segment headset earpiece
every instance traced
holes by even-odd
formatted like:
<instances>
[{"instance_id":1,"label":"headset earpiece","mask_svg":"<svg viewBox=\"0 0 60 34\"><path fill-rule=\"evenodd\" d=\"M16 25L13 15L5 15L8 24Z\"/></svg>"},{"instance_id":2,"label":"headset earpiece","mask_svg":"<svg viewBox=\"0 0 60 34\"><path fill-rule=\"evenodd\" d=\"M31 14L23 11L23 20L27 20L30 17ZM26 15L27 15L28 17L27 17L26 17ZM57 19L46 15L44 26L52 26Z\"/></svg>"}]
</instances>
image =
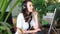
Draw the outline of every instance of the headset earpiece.
<instances>
[{"instance_id":1,"label":"headset earpiece","mask_svg":"<svg viewBox=\"0 0 60 34\"><path fill-rule=\"evenodd\" d=\"M24 7L22 8L26 10L27 8L27 6L25 4L21 7Z\"/></svg>"}]
</instances>

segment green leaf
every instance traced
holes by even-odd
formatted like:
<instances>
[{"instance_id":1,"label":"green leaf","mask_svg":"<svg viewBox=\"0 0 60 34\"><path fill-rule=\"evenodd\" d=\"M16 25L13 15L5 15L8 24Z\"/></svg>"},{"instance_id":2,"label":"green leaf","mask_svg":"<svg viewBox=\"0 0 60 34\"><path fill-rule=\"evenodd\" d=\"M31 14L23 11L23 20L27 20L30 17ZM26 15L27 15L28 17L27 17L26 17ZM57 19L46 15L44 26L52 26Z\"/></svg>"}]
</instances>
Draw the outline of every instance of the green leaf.
<instances>
[{"instance_id":1,"label":"green leaf","mask_svg":"<svg viewBox=\"0 0 60 34\"><path fill-rule=\"evenodd\" d=\"M0 34L2 34L2 30L0 28Z\"/></svg>"},{"instance_id":2,"label":"green leaf","mask_svg":"<svg viewBox=\"0 0 60 34\"><path fill-rule=\"evenodd\" d=\"M9 24L4 22L0 22L1 26L0 27L1 30L5 32L4 33L12 34L11 30L10 32L11 25L9 25ZM10 28L9 29L9 27L10 27ZM5 31L6 30L8 31Z\"/></svg>"},{"instance_id":3,"label":"green leaf","mask_svg":"<svg viewBox=\"0 0 60 34\"><path fill-rule=\"evenodd\" d=\"M7 28L11 28L13 27L9 24L5 22L0 22L1 25Z\"/></svg>"},{"instance_id":4,"label":"green leaf","mask_svg":"<svg viewBox=\"0 0 60 34\"><path fill-rule=\"evenodd\" d=\"M8 34L12 34L12 33L9 28L7 28L7 32Z\"/></svg>"},{"instance_id":5,"label":"green leaf","mask_svg":"<svg viewBox=\"0 0 60 34\"><path fill-rule=\"evenodd\" d=\"M49 24L47 20L43 19L42 20L42 25L46 25Z\"/></svg>"},{"instance_id":6,"label":"green leaf","mask_svg":"<svg viewBox=\"0 0 60 34\"><path fill-rule=\"evenodd\" d=\"M7 29L3 26L0 26L1 31L2 30L6 30Z\"/></svg>"},{"instance_id":7,"label":"green leaf","mask_svg":"<svg viewBox=\"0 0 60 34\"><path fill-rule=\"evenodd\" d=\"M8 23L6 23L4 24L10 28L12 28L12 26Z\"/></svg>"},{"instance_id":8,"label":"green leaf","mask_svg":"<svg viewBox=\"0 0 60 34\"><path fill-rule=\"evenodd\" d=\"M11 1L4 0L2 4L1 11L0 21L3 21L4 15L5 12L8 6L12 0L9 0Z\"/></svg>"},{"instance_id":9,"label":"green leaf","mask_svg":"<svg viewBox=\"0 0 60 34\"><path fill-rule=\"evenodd\" d=\"M9 16L13 10L15 6L19 3L20 0L17 0L10 10L9 11L9 12L4 21L5 22L6 22Z\"/></svg>"}]
</instances>

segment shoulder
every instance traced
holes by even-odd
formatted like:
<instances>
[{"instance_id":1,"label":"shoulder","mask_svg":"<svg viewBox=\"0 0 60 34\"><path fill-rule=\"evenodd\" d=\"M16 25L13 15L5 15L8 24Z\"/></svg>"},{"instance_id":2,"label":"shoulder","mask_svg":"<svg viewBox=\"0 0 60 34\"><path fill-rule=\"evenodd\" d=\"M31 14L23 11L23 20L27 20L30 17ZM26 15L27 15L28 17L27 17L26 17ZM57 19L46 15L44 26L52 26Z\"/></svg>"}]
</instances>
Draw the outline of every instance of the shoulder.
<instances>
[{"instance_id":1,"label":"shoulder","mask_svg":"<svg viewBox=\"0 0 60 34\"><path fill-rule=\"evenodd\" d=\"M19 16L23 16L23 13L19 13L18 17Z\"/></svg>"},{"instance_id":2,"label":"shoulder","mask_svg":"<svg viewBox=\"0 0 60 34\"><path fill-rule=\"evenodd\" d=\"M19 18L23 18L23 13L18 13L20 14L16 17Z\"/></svg>"},{"instance_id":3,"label":"shoulder","mask_svg":"<svg viewBox=\"0 0 60 34\"><path fill-rule=\"evenodd\" d=\"M19 15L19 17L23 17L23 13L19 13L18 17Z\"/></svg>"}]
</instances>

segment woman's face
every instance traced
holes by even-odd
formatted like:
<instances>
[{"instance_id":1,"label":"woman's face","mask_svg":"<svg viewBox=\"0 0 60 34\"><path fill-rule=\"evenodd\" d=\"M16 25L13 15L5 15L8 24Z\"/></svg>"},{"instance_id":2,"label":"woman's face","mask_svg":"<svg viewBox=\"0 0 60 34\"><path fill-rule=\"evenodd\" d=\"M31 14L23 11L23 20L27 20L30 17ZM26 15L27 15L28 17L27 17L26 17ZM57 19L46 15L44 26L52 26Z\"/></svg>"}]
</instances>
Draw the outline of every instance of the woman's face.
<instances>
[{"instance_id":1,"label":"woman's face","mask_svg":"<svg viewBox=\"0 0 60 34\"><path fill-rule=\"evenodd\" d=\"M27 2L27 8L29 12L32 12L33 10L33 6L32 2Z\"/></svg>"}]
</instances>

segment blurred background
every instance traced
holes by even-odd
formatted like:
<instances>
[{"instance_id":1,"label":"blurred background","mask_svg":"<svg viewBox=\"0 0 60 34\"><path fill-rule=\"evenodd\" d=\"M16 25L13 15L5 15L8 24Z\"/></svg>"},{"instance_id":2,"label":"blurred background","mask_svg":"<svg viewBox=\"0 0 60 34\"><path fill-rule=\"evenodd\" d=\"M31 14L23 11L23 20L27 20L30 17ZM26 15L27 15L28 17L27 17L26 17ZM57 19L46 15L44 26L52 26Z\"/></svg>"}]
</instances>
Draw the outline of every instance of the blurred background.
<instances>
[{"instance_id":1,"label":"blurred background","mask_svg":"<svg viewBox=\"0 0 60 34\"><path fill-rule=\"evenodd\" d=\"M0 0L0 34L14 34L16 30L16 22L18 14L21 12L21 7L22 9L21 5L24 0ZM47 25L51 24L51 19L53 18L54 14L55 7L56 8L57 8L56 12L57 10L57 13L54 25L56 28L57 33L60 34L59 32L60 30L60 0L32 0L34 7L38 13L38 16L41 22L42 28L43 29L47 30L48 31L49 30L49 26ZM57 34L54 32L52 32L52 34Z\"/></svg>"}]
</instances>

